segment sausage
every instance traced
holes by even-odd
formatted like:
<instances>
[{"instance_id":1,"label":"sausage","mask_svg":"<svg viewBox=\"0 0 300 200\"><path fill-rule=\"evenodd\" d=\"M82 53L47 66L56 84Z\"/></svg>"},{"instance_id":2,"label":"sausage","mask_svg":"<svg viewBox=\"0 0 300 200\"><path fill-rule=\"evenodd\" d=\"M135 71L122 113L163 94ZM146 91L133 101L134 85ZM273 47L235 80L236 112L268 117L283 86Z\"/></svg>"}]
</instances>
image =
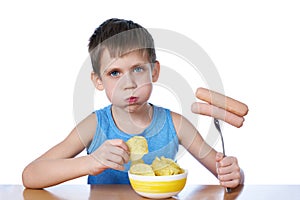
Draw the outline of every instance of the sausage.
<instances>
[{"instance_id":1,"label":"sausage","mask_svg":"<svg viewBox=\"0 0 300 200\"><path fill-rule=\"evenodd\" d=\"M213 117L224 121L238 128L239 128L243 125L244 119L243 117L237 115L227 111L223 109L210 104L198 102L194 102L196 103L193 103L191 108L194 113Z\"/></svg>"},{"instance_id":2,"label":"sausage","mask_svg":"<svg viewBox=\"0 0 300 200\"><path fill-rule=\"evenodd\" d=\"M245 104L241 102L226 96L224 96L224 95L205 88L198 88L196 92L196 97L206 102L217 107L222 108L227 111L241 117L245 116L248 112L248 106Z\"/></svg>"}]
</instances>

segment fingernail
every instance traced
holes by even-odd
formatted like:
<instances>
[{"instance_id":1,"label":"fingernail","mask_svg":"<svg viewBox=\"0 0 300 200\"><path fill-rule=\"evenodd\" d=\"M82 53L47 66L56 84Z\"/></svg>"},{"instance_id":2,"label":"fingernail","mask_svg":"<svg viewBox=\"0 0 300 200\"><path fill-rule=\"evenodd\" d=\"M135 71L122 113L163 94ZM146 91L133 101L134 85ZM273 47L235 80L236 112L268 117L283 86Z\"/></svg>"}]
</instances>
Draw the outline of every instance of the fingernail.
<instances>
[{"instance_id":1,"label":"fingernail","mask_svg":"<svg viewBox=\"0 0 300 200\"><path fill-rule=\"evenodd\" d=\"M197 104L195 103L194 102L191 106L191 111L195 113L197 112Z\"/></svg>"}]
</instances>

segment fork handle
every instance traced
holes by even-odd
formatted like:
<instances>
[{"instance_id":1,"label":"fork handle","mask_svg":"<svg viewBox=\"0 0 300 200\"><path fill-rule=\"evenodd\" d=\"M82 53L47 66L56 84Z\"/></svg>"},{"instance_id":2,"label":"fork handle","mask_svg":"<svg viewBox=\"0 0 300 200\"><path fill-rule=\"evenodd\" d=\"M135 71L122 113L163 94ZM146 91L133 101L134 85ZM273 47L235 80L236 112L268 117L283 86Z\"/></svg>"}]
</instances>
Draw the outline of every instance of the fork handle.
<instances>
[{"instance_id":1,"label":"fork handle","mask_svg":"<svg viewBox=\"0 0 300 200\"><path fill-rule=\"evenodd\" d=\"M231 188L227 188L229 187L225 188L225 189L227 193L231 193L232 192Z\"/></svg>"},{"instance_id":2,"label":"fork handle","mask_svg":"<svg viewBox=\"0 0 300 200\"><path fill-rule=\"evenodd\" d=\"M225 190L227 193L231 193L232 191L232 189L228 187L226 187ZM226 157L225 153L224 156L225 157Z\"/></svg>"}]
</instances>

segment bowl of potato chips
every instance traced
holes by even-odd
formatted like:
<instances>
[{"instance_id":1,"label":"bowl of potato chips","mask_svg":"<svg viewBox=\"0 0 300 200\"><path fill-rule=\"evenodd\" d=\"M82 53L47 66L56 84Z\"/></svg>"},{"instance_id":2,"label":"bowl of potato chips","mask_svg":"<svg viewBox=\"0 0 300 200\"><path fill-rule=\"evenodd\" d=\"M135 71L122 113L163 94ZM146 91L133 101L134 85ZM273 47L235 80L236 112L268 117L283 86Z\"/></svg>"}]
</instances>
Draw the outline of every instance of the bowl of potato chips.
<instances>
[{"instance_id":1,"label":"bowl of potato chips","mask_svg":"<svg viewBox=\"0 0 300 200\"><path fill-rule=\"evenodd\" d=\"M130 183L134 191L140 195L149 198L154 198L158 199L163 198L168 198L173 196L179 193L184 187L186 183L187 177L188 172L178 166L179 165L167 158L162 157L160 158L156 158L151 165L149 165L142 163L134 164L130 169L128 173ZM166 163L172 161L172 163Z\"/></svg>"},{"instance_id":2,"label":"bowl of potato chips","mask_svg":"<svg viewBox=\"0 0 300 200\"><path fill-rule=\"evenodd\" d=\"M180 167L177 163L170 159L163 156L157 157L153 160L151 164L145 164L142 158L144 155L148 153L148 148L146 139L140 136L136 136L127 141L127 144L130 150L131 154L131 166L128 172L129 179L131 186L136 193L142 196L149 198L153 198L158 199L171 197L179 193L184 187L186 183L187 177L188 172Z\"/></svg>"}]
</instances>

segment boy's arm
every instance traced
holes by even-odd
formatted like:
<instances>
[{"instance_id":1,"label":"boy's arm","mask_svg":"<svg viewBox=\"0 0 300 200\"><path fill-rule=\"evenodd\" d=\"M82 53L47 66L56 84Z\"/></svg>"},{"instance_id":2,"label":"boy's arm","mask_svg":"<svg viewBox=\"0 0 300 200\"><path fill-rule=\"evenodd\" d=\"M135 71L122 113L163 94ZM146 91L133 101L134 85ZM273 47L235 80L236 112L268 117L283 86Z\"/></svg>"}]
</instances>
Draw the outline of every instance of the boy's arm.
<instances>
[{"instance_id":1,"label":"boy's arm","mask_svg":"<svg viewBox=\"0 0 300 200\"><path fill-rule=\"evenodd\" d=\"M91 164L97 162L89 156L85 156L73 158L78 154L85 148L87 144L91 141L96 129L96 119L95 114L91 114L75 128L71 132L64 140L49 150L41 156L29 164L24 170L22 176L24 186L30 188L42 188L58 184L62 182L86 175L90 173L89 171L92 165Z\"/></svg>"},{"instance_id":2,"label":"boy's arm","mask_svg":"<svg viewBox=\"0 0 300 200\"><path fill-rule=\"evenodd\" d=\"M237 186L241 183L241 172L236 158L230 156L223 158L223 156L216 152L211 146L206 143L196 128L183 116L176 113L172 112L172 117L173 121L179 140L180 144L182 145L204 166L219 179L221 184L225 187L229 187L233 188Z\"/></svg>"},{"instance_id":3,"label":"boy's arm","mask_svg":"<svg viewBox=\"0 0 300 200\"><path fill-rule=\"evenodd\" d=\"M206 143L198 131L186 118L179 114L172 112L172 117L173 121L179 140L180 144L184 146L191 154L194 157L210 171L217 177L216 166L215 158L216 154L216 151L210 146Z\"/></svg>"}]
</instances>

